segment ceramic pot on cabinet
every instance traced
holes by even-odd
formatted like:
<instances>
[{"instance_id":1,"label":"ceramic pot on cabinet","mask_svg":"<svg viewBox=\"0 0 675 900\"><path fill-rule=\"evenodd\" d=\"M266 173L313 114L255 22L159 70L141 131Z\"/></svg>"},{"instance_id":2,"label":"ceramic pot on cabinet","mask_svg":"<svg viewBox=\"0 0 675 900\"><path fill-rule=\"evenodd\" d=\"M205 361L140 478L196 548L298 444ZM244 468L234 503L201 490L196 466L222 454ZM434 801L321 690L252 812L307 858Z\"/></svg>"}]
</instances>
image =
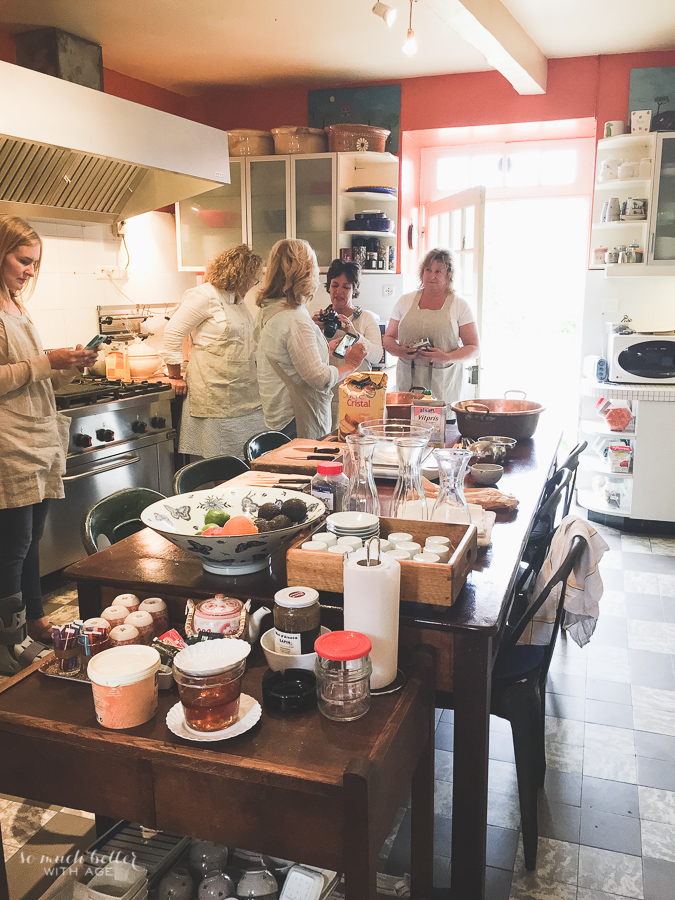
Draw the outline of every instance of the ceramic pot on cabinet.
<instances>
[{"instance_id":1,"label":"ceramic pot on cabinet","mask_svg":"<svg viewBox=\"0 0 675 900\"><path fill-rule=\"evenodd\" d=\"M235 888L234 883L229 876L220 871L213 871L208 873L199 885L197 896L199 900L223 900L235 894Z\"/></svg>"},{"instance_id":2,"label":"ceramic pot on cabinet","mask_svg":"<svg viewBox=\"0 0 675 900\"><path fill-rule=\"evenodd\" d=\"M193 839L189 851L189 859L190 865L193 871L203 878L209 873L223 870L227 864L228 856L228 851L227 847L213 842L196 839Z\"/></svg>"},{"instance_id":3,"label":"ceramic pot on cabinet","mask_svg":"<svg viewBox=\"0 0 675 900\"><path fill-rule=\"evenodd\" d=\"M186 869L176 868L163 877L159 885L157 895L157 900L192 900L193 890L193 882L192 878Z\"/></svg>"}]
</instances>

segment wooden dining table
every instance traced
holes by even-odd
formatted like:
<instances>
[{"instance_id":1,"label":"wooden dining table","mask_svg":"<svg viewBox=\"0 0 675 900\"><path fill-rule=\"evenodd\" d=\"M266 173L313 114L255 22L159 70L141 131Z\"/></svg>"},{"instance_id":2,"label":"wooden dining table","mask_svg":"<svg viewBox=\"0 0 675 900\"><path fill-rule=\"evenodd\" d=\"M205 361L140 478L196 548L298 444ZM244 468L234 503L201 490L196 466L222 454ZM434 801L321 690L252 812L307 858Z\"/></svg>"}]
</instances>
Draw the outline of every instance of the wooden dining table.
<instances>
[{"instance_id":1,"label":"wooden dining table","mask_svg":"<svg viewBox=\"0 0 675 900\"><path fill-rule=\"evenodd\" d=\"M506 623L519 566L535 512L558 449L561 431L542 422L533 438L518 441L504 463L504 475L497 488L518 498L518 509L498 511L489 546L478 550L476 562L454 604L446 607L411 603L402 597L399 635L402 649L421 644L432 645L436 654L436 705L454 709L454 739L451 868L451 897L455 900L483 900L485 894L491 673L500 636ZM218 592L252 601L253 607L270 606L276 591L285 585L285 553L273 555L269 571L245 576L227 577L205 573L198 558L173 546L155 532L146 529L71 566L63 574L77 583L81 617L97 615L118 593L131 591L140 597L161 596L177 616L182 615L186 598L201 599ZM322 596L324 625L341 628L341 596ZM457 436L449 426L447 439L450 444Z\"/></svg>"}]
</instances>

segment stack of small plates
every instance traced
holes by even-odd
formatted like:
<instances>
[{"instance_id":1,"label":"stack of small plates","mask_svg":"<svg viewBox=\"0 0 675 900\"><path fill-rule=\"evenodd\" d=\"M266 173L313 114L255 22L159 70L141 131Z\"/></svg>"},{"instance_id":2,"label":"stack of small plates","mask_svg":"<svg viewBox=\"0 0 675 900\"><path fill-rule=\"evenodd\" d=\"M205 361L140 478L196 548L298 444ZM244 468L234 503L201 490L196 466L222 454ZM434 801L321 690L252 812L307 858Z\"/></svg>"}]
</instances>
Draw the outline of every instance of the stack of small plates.
<instances>
[{"instance_id":1,"label":"stack of small plates","mask_svg":"<svg viewBox=\"0 0 675 900\"><path fill-rule=\"evenodd\" d=\"M379 519L376 515L360 512L340 512L329 515L326 520L326 529L340 537L356 537L364 541L379 535Z\"/></svg>"}]
</instances>

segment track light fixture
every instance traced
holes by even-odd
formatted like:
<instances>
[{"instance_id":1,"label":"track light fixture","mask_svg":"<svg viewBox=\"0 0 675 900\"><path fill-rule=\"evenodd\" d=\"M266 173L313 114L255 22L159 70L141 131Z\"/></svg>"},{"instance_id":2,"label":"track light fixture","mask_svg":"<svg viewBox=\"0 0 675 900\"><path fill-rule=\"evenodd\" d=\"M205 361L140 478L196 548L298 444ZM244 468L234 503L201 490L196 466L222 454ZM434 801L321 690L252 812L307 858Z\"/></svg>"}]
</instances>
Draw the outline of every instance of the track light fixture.
<instances>
[{"instance_id":1,"label":"track light fixture","mask_svg":"<svg viewBox=\"0 0 675 900\"><path fill-rule=\"evenodd\" d=\"M410 0L410 10L409 27L407 33L407 38L402 48L403 52L407 55L412 56L417 52L417 44L412 26L412 13L414 0Z\"/></svg>"},{"instance_id":2,"label":"track light fixture","mask_svg":"<svg viewBox=\"0 0 675 900\"><path fill-rule=\"evenodd\" d=\"M388 27L392 27L397 15L397 10L384 3L377 1L372 8L372 12L376 15L382 18L385 23Z\"/></svg>"}]
</instances>

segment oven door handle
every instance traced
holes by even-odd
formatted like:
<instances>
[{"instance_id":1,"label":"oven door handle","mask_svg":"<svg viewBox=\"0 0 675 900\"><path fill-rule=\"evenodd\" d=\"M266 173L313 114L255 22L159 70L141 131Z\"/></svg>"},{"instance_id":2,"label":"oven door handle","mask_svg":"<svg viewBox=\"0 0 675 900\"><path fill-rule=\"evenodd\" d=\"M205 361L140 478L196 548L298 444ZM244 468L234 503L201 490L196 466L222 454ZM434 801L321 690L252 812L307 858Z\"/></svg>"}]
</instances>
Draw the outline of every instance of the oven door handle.
<instances>
[{"instance_id":1,"label":"oven door handle","mask_svg":"<svg viewBox=\"0 0 675 900\"><path fill-rule=\"evenodd\" d=\"M141 461L140 458L136 453L128 453L121 457L116 461L85 472L63 477L63 482L70 482L95 475L121 467Z\"/></svg>"}]
</instances>

